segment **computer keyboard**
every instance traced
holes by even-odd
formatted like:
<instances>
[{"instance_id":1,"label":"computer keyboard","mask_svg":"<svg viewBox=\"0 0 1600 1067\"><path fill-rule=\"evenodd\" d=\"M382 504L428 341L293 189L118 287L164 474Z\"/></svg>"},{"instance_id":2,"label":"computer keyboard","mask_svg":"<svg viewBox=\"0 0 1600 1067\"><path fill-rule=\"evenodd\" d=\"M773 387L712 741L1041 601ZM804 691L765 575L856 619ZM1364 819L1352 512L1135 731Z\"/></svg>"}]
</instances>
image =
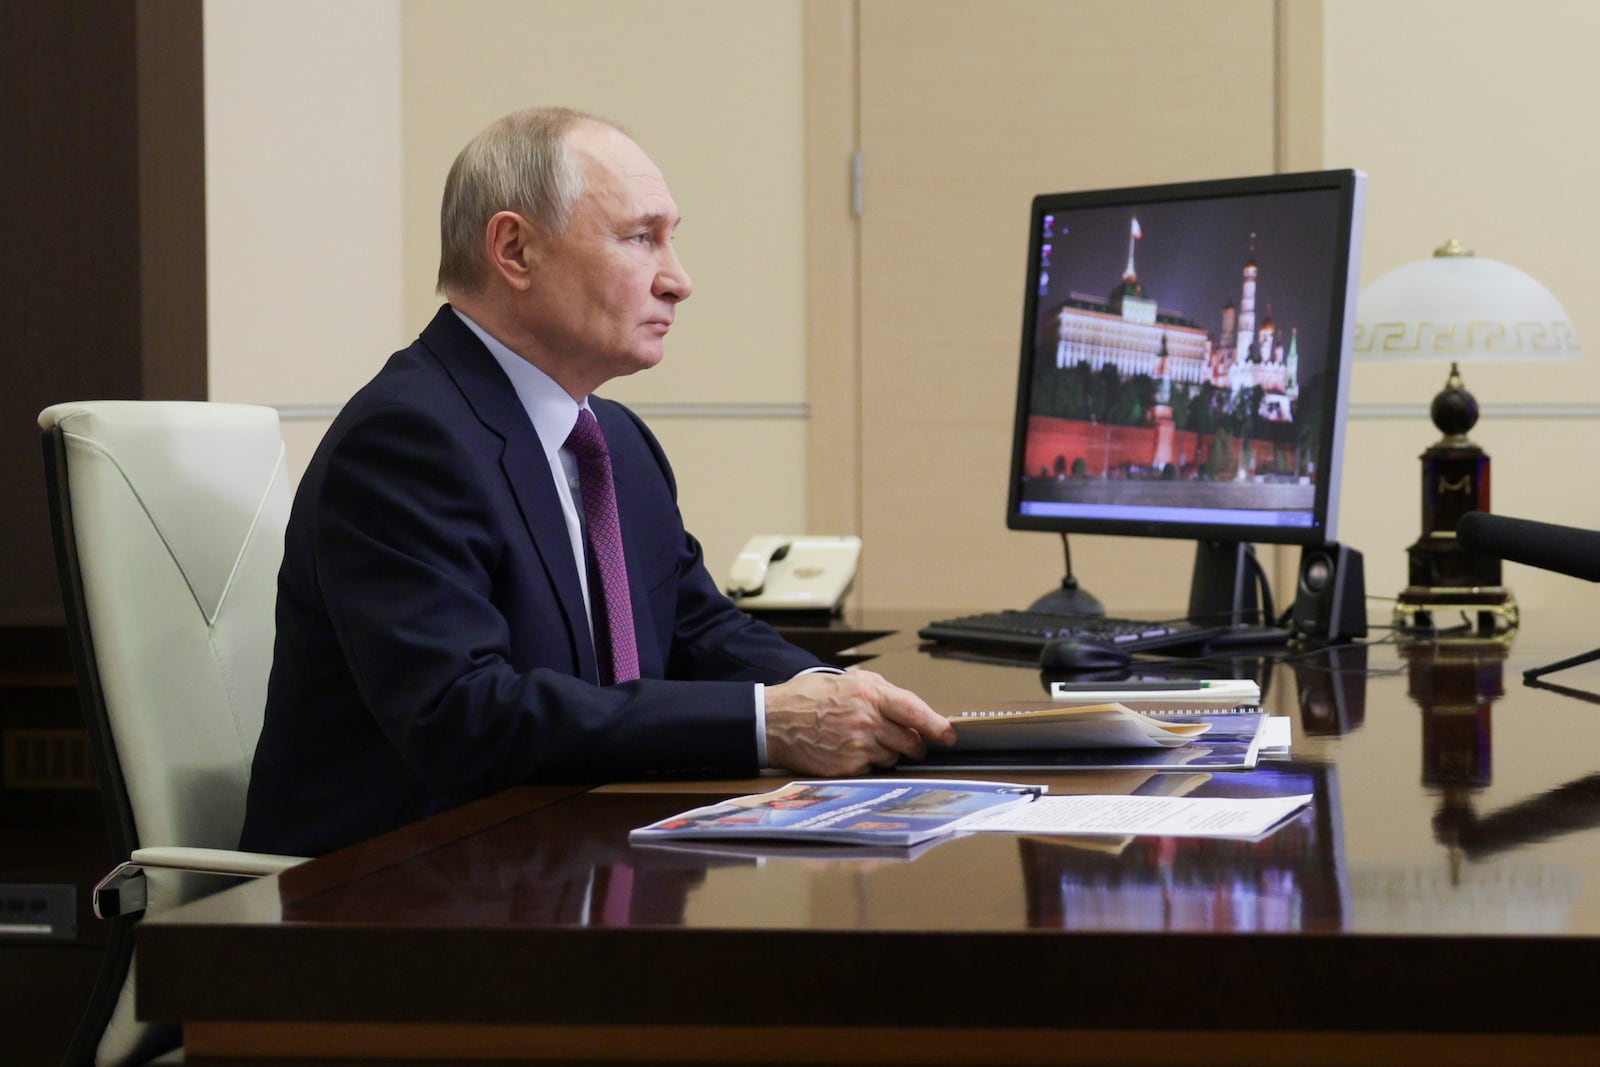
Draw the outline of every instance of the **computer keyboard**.
<instances>
[{"instance_id":1,"label":"computer keyboard","mask_svg":"<svg viewBox=\"0 0 1600 1067\"><path fill-rule=\"evenodd\" d=\"M1224 632L1224 627L1183 620L1156 621L1123 619L1100 616L1054 614L1019 610L1010 610L967 615L931 622L917 632L922 639L950 646L980 651L996 651L1035 656L1051 641L1069 637L1110 645L1130 653L1154 651L1199 643Z\"/></svg>"}]
</instances>

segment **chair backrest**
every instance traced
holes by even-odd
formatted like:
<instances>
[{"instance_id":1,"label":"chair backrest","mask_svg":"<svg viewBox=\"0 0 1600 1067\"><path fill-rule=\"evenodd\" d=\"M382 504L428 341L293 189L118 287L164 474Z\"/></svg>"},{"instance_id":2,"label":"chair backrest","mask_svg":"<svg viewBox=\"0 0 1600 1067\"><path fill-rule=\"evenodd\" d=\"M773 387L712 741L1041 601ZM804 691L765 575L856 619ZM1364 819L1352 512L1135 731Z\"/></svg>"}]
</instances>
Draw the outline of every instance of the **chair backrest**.
<instances>
[{"instance_id":1,"label":"chair backrest","mask_svg":"<svg viewBox=\"0 0 1600 1067\"><path fill-rule=\"evenodd\" d=\"M68 613L81 612L81 633L110 731L119 782L131 811L133 840L118 845L181 845L234 849L240 831L250 767L262 723L273 642L276 582L290 500L278 414L271 408L213 402L75 402L49 407L39 417L49 445L54 440L62 463L52 505L64 527L58 546L75 554L82 604L68 604Z\"/></svg>"},{"instance_id":2,"label":"chair backrest","mask_svg":"<svg viewBox=\"0 0 1600 1067\"><path fill-rule=\"evenodd\" d=\"M277 413L267 407L191 402L106 401L60 404L40 413L53 533L79 690L113 850L124 860L139 847L170 845L234 849L240 833L251 764L262 724L273 645L276 581L291 498ZM176 1030L136 1022L133 1009L133 918L113 919L101 970L66 1058L73 1063L120 1064L138 1062L176 1042ZM148 879L149 911L172 906L218 887L202 876L152 870Z\"/></svg>"}]
</instances>

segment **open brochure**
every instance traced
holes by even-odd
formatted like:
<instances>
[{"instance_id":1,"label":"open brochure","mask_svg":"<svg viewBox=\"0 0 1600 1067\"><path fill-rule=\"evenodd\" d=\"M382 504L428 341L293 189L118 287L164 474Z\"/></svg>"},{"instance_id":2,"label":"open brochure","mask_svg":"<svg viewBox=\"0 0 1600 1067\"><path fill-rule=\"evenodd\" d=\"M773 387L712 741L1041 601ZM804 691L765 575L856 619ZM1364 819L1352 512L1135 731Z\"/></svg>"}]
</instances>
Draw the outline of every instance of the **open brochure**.
<instances>
[{"instance_id":1,"label":"open brochure","mask_svg":"<svg viewBox=\"0 0 1600 1067\"><path fill-rule=\"evenodd\" d=\"M789 838L773 840L732 839L720 836L709 840L673 839L634 841L640 847L671 854L697 857L710 863L725 862L763 866L776 862L789 863L842 862L871 866L910 862L945 841L945 837L933 838L914 845L856 844L845 847L836 842L811 842ZM1092 779L1090 794L1167 797L1183 797L1214 779L1210 773L1161 773L1140 771L1111 773ZM1084 834L1076 835L1051 832L1034 836L1053 845L1108 854L1119 853L1136 839L1133 835ZM995 817L1002 817L1011 809L1002 807Z\"/></svg>"},{"instance_id":2,"label":"open brochure","mask_svg":"<svg viewBox=\"0 0 1600 1067\"><path fill-rule=\"evenodd\" d=\"M923 761L902 760L892 770L914 774L939 774L954 771L994 771L1006 773L1077 770L1218 771L1241 771L1253 769L1261 759L1258 741L1212 741L1208 738L1173 748L1050 748L978 751L928 746Z\"/></svg>"},{"instance_id":3,"label":"open brochure","mask_svg":"<svg viewBox=\"0 0 1600 1067\"><path fill-rule=\"evenodd\" d=\"M1184 747L1204 735L1210 740L1247 744L1254 741L1266 717L1260 706L1261 691L1254 681L1239 679L1156 682L1051 683L1051 700L1016 702L984 707L939 707L957 729L953 753L1023 751L1093 749L1150 749Z\"/></svg>"},{"instance_id":4,"label":"open brochure","mask_svg":"<svg viewBox=\"0 0 1600 1067\"><path fill-rule=\"evenodd\" d=\"M1265 717L1259 708L1188 706L1143 709L1123 701L1083 704L1040 701L1010 703L1003 707L940 709L956 728L955 750L968 751L1100 748L1170 748L1188 744L1204 735L1227 736L1233 740L1252 740Z\"/></svg>"},{"instance_id":5,"label":"open brochure","mask_svg":"<svg viewBox=\"0 0 1600 1067\"><path fill-rule=\"evenodd\" d=\"M761 867L776 861L792 863L845 862L873 867L910 862L946 840L941 836L910 845L864 844L821 841L811 844L792 838L769 840L732 840L724 836L709 840L688 840L680 838L636 840L635 845L662 853L671 853L681 857L697 857L709 863L740 863ZM1096 837L1083 839L1100 845L1107 839Z\"/></svg>"},{"instance_id":6,"label":"open brochure","mask_svg":"<svg viewBox=\"0 0 1600 1067\"><path fill-rule=\"evenodd\" d=\"M1202 722L1171 722L1138 712L1118 702L1072 706L1049 702L1014 703L1003 708L952 711L945 714L956 730L955 751L981 751L1076 748L1171 748L1189 743L1210 730L1210 724Z\"/></svg>"},{"instance_id":7,"label":"open brochure","mask_svg":"<svg viewBox=\"0 0 1600 1067\"><path fill-rule=\"evenodd\" d=\"M692 810L632 831L628 837L633 843L680 839L785 839L906 846L947 834L997 810L1027 802L1047 791L1047 786L1004 783L901 779L845 779L820 781L797 781L767 793L739 797Z\"/></svg>"},{"instance_id":8,"label":"open brochure","mask_svg":"<svg viewBox=\"0 0 1600 1067\"><path fill-rule=\"evenodd\" d=\"M794 782L767 793L739 797L694 809L630 832L629 842L646 845L681 841L778 841L908 847L959 831L1116 837L1141 835L1256 839L1270 832L1313 800L1312 795L1240 798L1169 795L1088 795L1046 796L1047 786L993 782L921 779L850 779Z\"/></svg>"},{"instance_id":9,"label":"open brochure","mask_svg":"<svg viewBox=\"0 0 1600 1067\"><path fill-rule=\"evenodd\" d=\"M894 769L908 774L944 773L955 770L993 770L1008 773L1066 769L1247 770L1255 767L1268 739L1283 732L1272 729L1278 719L1257 708L1135 713L1130 708L1123 711L1162 729L1198 729L1194 736L1172 746L1160 744L1095 746L1103 724L1092 719L1085 726L1071 717L1082 709L1062 709L1053 704L1012 705L1003 717L966 717L947 711L958 732L954 747L929 745L921 761L904 760ZM1005 724L992 743L972 735ZM1029 716L1044 711L1036 721Z\"/></svg>"}]
</instances>

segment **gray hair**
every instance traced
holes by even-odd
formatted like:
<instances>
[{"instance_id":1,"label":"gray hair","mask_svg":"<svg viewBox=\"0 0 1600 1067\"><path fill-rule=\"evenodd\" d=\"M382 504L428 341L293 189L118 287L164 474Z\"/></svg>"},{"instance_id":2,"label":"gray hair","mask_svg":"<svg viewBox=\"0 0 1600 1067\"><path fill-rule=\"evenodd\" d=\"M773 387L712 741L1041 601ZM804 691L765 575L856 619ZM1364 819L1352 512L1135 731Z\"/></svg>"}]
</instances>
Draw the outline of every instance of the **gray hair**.
<instances>
[{"instance_id":1,"label":"gray hair","mask_svg":"<svg viewBox=\"0 0 1600 1067\"><path fill-rule=\"evenodd\" d=\"M441 252L436 289L440 294L452 289L466 293L477 293L490 270L483 245L487 222L498 212L508 210L522 215L549 235L558 235L568 227L574 206L585 190L585 171L566 146L567 134L580 122L589 121L611 126L615 125L590 114L564 108L530 108L507 115L488 126L463 148L452 165L445 184L440 217Z\"/></svg>"}]
</instances>

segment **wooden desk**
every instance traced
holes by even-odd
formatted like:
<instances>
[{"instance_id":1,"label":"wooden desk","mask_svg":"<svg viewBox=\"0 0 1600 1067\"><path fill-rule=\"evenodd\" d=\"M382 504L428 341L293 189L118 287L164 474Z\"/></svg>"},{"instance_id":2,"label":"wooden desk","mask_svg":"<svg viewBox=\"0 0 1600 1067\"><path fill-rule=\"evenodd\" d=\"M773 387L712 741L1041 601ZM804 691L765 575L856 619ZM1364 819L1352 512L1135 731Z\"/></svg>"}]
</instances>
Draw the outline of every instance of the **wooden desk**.
<instances>
[{"instance_id":1,"label":"wooden desk","mask_svg":"<svg viewBox=\"0 0 1600 1067\"><path fill-rule=\"evenodd\" d=\"M1111 847L985 834L936 844L911 860L766 856L630 848L627 830L718 795L757 791L773 781L515 790L147 921L139 932L140 1015L185 1021L188 1056L517 1059L679 1062L1006 1064L1592 1064L1600 1062L1600 833L1600 706L1522 684L1520 669L1582 650L1557 645L1531 652L1479 644L1312 656L1264 669L1268 705L1295 718L1294 759L1251 775L1216 773L1194 795L1253 788L1268 772L1315 787L1318 800L1301 820L1259 843L1144 838ZM929 656L904 632L875 643L873 668L934 698L1035 698L1043 691L1035 670ZM1125 791L1127 778L1051 778L1056 790ZM1600 669L1580 668L1550 680L1600 693Z\"/></svg>"}]
</instances>

